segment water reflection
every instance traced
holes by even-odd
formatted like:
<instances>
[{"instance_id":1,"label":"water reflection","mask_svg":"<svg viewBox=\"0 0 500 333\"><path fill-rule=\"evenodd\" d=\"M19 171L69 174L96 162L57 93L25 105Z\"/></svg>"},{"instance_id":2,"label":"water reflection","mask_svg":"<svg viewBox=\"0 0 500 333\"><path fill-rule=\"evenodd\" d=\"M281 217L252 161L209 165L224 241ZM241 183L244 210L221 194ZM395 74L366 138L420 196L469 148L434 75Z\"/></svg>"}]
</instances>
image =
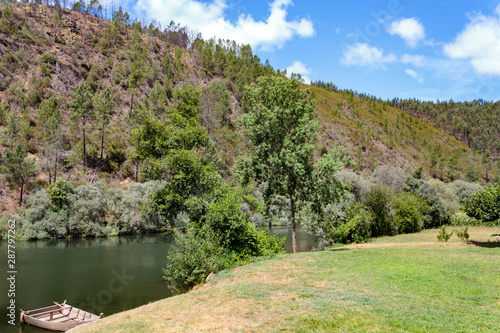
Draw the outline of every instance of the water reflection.
<instances>
[{"instance_id":1,"label":"water reflection","mask_svg":"<svg viewBox=\"0 0 500 333\"><path fill-rule=\"evenodd\" d=\"M318 247L318 243L314 236L314 235L308 233L302 228L299 225L296 229L297 248L299 252L305 252ZM271 234L276 235L281 238L281 237L286 236L287 238L285 246L286 251L290 253L292 252L292 231L290 226L274 226L267 229Z\"/></svg>"}]
</instances>

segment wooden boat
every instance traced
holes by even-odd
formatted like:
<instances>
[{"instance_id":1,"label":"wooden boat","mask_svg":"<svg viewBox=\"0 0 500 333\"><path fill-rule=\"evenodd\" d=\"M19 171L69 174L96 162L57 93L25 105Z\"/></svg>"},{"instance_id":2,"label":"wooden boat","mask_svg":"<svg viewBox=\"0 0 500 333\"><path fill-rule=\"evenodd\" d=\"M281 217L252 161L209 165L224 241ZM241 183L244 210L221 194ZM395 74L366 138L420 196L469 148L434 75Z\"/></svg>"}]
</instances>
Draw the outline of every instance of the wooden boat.
<instances>
[{"instance_id":1,"label":"wooden boat","mask_svg":"<svg viewBox=\"0 0 500 333\"><path fill-rule=\"evenodd\" d=\"M98 316L69 305L67 305L65 300L64 304L53 303L56 305L27 311L21 311L21 322L25 322L38 327L50 330L64 332L76 326L95 321L103 317L102 313Z\"/></svg>"}]
</instances>

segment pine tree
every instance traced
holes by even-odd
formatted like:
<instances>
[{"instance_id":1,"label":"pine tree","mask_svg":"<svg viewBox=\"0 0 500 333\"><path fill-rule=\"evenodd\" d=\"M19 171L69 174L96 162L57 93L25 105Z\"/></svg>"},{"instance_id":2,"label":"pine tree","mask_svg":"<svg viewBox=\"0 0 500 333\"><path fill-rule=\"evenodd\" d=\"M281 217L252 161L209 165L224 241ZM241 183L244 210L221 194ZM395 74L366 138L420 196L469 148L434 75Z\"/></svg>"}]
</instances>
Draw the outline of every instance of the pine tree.
<instances>
[{"instance_id":1,"label":"pine tree","mask_svg":"<svg viewBox=\"0 0 500 333\"><path fill-rule=\"evenodd\" d=\"M85 169L87 165L86 146L86 131L87 123L94 118L93 103L93 97L90 88L86 82L82 82L76 87L76 92L72 94L72 100L70 104L71 117L77 127L80 127L82 131L83 149L83 163Z\"/></svg>"},{"instance_id":2,"label":"pine tree","mask_svg":"<svg viewBox=\"0 0 500 333\"><path fill-rule=\"evenodd\" d=\"M113 98L111 95L111 91L109 87L107 87L99 94L95 94L94 99L95 113L97 120L101 126L101 138L100 159L103 160L104 142L105 128L109 123L113 114L115 113L114 109L115 103Z\"/></svg>"},{"instance_id":3,"label":"pine tree","mask_svg":"<svg viewBox=\"0 0 500 333\"><path fill-rule=\"evenodd\" d=\"M15 150L10 150L4 153L4 165L0 166L0 171L4 174L5 178L11 187L20 189L20 198L19 205L22 205L24 189L29 182L31 178L36 177L37 169L34 158L26 158L28 151L27 147L23 145L18 145Z\"/></svg>"}]
</instances>

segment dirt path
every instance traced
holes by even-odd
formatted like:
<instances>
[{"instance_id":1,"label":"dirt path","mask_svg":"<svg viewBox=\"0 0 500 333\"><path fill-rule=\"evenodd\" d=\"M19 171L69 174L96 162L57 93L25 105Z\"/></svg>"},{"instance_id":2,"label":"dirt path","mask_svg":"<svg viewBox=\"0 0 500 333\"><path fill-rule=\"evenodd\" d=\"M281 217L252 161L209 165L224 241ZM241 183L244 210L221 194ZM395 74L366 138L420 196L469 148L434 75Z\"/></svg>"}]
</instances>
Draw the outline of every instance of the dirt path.
<instances>
[{"instance_id":1,"label":"dirt path","mask_svg":"<svg viewBox=\"0 0 500 333\"><path fill-rule=\"evenodd\" d=\"M338 249L351 249L374 248L378 248L398 246L407 247L421 246L444 245L455 245L453 246L462 245L468 245L467 243L461 242L410 242L406 243L368 243L358 244L354 243L354 244L347 245Z\"/></svg>"}]
</instances>

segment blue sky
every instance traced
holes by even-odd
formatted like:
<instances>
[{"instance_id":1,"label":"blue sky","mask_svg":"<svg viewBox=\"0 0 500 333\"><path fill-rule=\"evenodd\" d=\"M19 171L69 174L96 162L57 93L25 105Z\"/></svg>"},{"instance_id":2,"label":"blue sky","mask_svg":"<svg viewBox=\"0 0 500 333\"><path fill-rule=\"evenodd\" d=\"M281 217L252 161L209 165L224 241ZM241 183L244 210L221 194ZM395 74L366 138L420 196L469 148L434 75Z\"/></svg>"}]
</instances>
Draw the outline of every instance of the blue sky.
<instances>
[{"instance_id":1,"label":"blue sky","mask_svg":"<svg viewBox=\"0 0 500 333\"><path fill-rule=\"evenodd\" d=\"M126 7L133 16L148 19L156 18L165 26L172 20L200 31L204 38L216 37L251 44L256 54L264 61L268 58L274 69L286 69L303 75L307 80L332 82L339 87L375 95L384 99L396 97L429 100L453 100L458 101L478 99L499 100L500 93L500 1L477 0L473 1L399 0L370 1L364 0L342 1L260 0L255 1L203 0L126 0Z\"/></svg>"}]
</instances>

